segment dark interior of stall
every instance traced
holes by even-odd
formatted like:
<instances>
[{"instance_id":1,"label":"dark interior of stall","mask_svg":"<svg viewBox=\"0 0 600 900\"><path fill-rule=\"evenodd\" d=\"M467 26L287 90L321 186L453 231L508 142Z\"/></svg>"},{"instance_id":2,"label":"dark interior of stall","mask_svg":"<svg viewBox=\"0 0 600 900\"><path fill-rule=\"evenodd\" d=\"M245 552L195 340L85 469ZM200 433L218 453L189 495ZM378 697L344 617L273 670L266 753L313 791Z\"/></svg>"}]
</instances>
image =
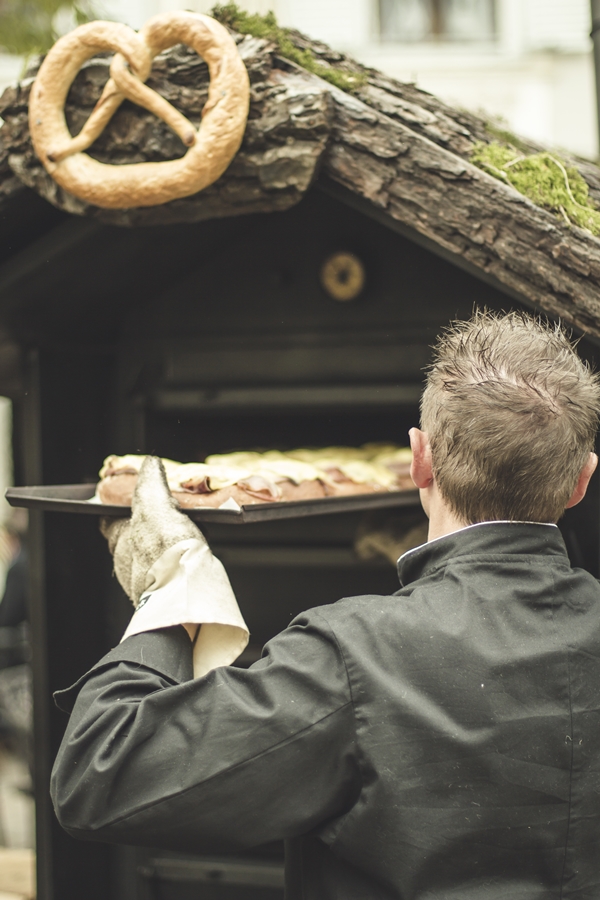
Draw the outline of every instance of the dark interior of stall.
<instances>
[{"instance_id":1,"label":"dark interior of stall","mask_svg":"<svg viewBox=\"0 0 600 900\"><path fill-rule=\"evenodd\" d=\"M23 347L24 387L15 404L16 484L59 484L95 481L104 457L110 453L151 453L188 462L231 450L362 444L373 440L407 444L407 429L418 422L418 399L434 336L450 319L468 317L475 305L504 310L519 305L493 287L316 187L294 209L281 213L153 228L121 229L57 214L0 267L0 313ZM55 822L47 792L50 768L67 720L51 702L51 692L71 684L119 640L132 609L111 574L111 562L95 518L37 512L31 515L32 599L31 622L34 667L38 885L39 900L107 900L265 900L283 897L282 846L276 845L216 858L199 848L196 856L73 841ZM225 565L251 633L251 644L238 664L247 665L260 654L262 646L300 611L350 595L394 592L399 587L394 566L382 558L358 559L353 542L366 514L348 513L262 524L206 526L207 538ZM587 499L561 522L573 561L598 575L599 519L597 479ZM324 259L342 249L360 257L367 273L365 290L352 302L337 302L322 288L319 275ZM421 515L416 504L398 513L413 522ZM595 348L583 339L579 351L593 361Z\"/></svg>"}]
</instances>

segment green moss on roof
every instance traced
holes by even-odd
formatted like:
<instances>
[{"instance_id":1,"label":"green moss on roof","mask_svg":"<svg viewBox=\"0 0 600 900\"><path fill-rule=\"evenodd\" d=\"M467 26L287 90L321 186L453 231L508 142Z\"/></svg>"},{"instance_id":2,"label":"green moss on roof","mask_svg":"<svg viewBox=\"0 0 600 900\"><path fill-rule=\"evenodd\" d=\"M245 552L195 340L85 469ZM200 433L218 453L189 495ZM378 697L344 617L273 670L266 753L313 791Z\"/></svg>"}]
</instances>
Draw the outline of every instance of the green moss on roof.
<instances>
[{"instance_id":1,"label":"green moss on roof","mask_svg":"<svg viewBox=\"0 0 600 900\"><path fill-rule=\"evenodd\" d=\"M478 142L471 156L472 162L498 179L510 184L537 205L559 215L570 224L574 224L596 235L600 234L600 213L595 207L589 197L587 184L579 171L548 151L525 156L514 147L495 142L488 143Z\"/></svg>"},{"instance_id":2,"label":"green moss on roof","mask_svg":"<svg viewBox=\"0 0 600 900\"><path fill-rule=\"evenodd\" d=\"M273 12L268 12L265 16L255 13L251 14L239 8L234 2L222 5L217 4L210 13L214 18L238 32L269 40L276 44L279 55L298 64L308 71L324 79L344 91L353 91L367 82L366 73L347 71L327 65L319 61L310 49L301 49L295 46L290 35L290 30L279 25Z\"/></svg>"}]
</instances>

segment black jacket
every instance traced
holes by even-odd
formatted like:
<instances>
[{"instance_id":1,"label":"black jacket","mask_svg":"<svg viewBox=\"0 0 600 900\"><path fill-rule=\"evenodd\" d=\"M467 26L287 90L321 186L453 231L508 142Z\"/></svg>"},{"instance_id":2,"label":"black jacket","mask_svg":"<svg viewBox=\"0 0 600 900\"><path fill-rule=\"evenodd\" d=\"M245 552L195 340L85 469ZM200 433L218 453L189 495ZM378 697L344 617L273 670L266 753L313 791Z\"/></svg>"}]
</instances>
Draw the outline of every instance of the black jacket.
<instances>
[{"instance_id":1,"label":"black jacket","mask_svg":"<svg viewBox=\"0 0 600 900\"><path fill-rule=\"evenodd\" d=\"M571 569L558 528L543 525L492 523L472 527L414 550L399 561L402 589L395 595L354 597L303 614L267 645L263 658L248 670L222 668L193 681L189 640L180 627L132 637L110 653L63 698L63 703L79 694L54 770L52 792L60 821L73 836L194 851L238 849L281 838L288 839L287 897L322 900L599 900L600 888L600 587L587 572Z\"/></svg>"}]
</instances>

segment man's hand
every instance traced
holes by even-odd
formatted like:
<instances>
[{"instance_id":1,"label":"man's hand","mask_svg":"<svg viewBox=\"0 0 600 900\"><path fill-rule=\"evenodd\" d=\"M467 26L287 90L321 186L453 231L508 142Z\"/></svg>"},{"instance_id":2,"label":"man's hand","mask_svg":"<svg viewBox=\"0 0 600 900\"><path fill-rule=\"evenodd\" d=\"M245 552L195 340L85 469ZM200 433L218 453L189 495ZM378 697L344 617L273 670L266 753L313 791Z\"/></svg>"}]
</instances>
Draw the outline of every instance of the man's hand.
<instances>
[{"instance_id":1,"label":"man's hand","mask_svg":"<svg viewBox=\"0 0 600 900\"><path fill-rule=\"evenodd\" d=\"M147 585L149 570L167 549L181 541L193 538L204 541L202 533L178 507L168 488L164 467L157 457L148 456L142 464L132 502L132 515L130 519L115 519L103 518L100 523L101 532L107 540L114 562L114 570L118 580L136 608Z\"/></svg>"}]
</instances>

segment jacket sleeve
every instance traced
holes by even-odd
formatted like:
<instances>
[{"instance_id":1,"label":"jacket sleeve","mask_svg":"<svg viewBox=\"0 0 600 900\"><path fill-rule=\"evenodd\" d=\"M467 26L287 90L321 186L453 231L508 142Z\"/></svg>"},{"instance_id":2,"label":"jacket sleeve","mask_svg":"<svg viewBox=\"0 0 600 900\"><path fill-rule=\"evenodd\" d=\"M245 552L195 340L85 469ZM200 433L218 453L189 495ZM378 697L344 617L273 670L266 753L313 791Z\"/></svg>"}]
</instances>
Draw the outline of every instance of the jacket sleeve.
<instances>
[{"instance_id":1,"label":"jacket sleeve","mask_svg":"<svg viewBox=\"0 0 600 900\"><path fill-rule=\"evenodd\" d=\"M315 611L302 616L266 646L264 656L248 670L220 667L201 679L191 680L191 643L181 627L132 636L112 651L69 692L79 693L54 767L51 789L57 817L72 836L187 851L221 852L304 834L348 811L360 793L360 778L356 762L354 716L344 662L326 621Z\"/></svg>"}]
</instances>

